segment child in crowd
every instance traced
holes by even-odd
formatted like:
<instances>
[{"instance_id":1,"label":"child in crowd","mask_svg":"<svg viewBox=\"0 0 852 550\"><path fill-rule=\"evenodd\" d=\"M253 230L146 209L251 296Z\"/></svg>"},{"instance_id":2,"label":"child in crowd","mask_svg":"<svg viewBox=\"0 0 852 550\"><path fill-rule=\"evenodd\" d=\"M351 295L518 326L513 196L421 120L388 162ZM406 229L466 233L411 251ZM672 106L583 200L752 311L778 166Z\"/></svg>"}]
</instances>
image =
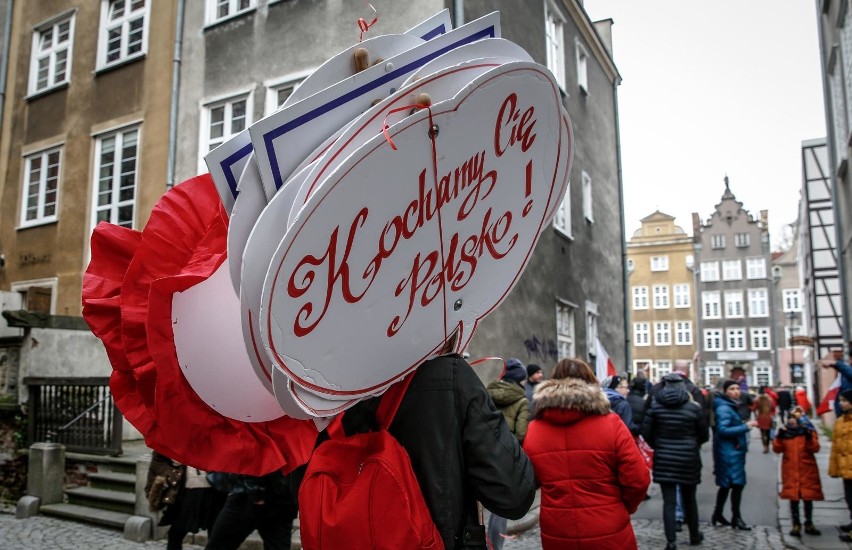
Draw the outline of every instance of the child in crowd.
<instances>
[{"instance_id":1,"label":"child in crowd","mask_svg":"<svg viewBox=\"0 0 852 550\"><path fill-rule=\"evenodd\" d=\"M839 397L840 408L842 413L835 423L833 431L832 444L829 466L829 476L834 477L839 477L843 478L845 500L850 512L850 519L852 519L852 390L848 390L841 393ZM852 542L852 538L849 534L852 530L852 522L838 528L845 533L839 536L843 542Z\"/></svg>"},{"instance_id":2,"label":"child in crowd","mask_svg":"<svg viewBox=\"0 0 852 550\"><path fill-rule=\"evenodd\" d=\"M783 455L781 470L782 488L779 498L790 500L790 507L793 526L789 535L800 538L802 530L799 512L799 500L804 500L805 523L804 528L805 533L811 535L821 535L812 522L813 500L823 500L819 471L814 454L820 449L818 435L812 424L804 419L801 408L796 407L790 414L785 425L780 428L773 442L773 451Z\"/></svg>"}]
</instances>

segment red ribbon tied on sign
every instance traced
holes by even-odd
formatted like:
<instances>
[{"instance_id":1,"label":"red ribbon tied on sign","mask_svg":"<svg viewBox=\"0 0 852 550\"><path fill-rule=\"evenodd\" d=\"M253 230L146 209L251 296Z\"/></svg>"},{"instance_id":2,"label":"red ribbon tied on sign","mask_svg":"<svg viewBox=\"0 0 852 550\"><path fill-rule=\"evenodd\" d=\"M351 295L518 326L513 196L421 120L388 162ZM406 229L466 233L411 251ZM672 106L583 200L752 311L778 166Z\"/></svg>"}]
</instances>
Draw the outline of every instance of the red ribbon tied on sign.
<instances>
[{"instance_id":1,"label":"red ribbon tied on sign","mask_svg":"<svg viewBox=\"0 0 852 550\"><path fill-rule=\"evenodd\" d=\"M367 3L369 7L373 10L374 16L372 20L368 24L365 19L361 18L358 19L357 23L360 30L359 42L363 41L363 34L369 30L378 20L378 15L376 9L369 3Z\"/></svg>"}]
</instances>

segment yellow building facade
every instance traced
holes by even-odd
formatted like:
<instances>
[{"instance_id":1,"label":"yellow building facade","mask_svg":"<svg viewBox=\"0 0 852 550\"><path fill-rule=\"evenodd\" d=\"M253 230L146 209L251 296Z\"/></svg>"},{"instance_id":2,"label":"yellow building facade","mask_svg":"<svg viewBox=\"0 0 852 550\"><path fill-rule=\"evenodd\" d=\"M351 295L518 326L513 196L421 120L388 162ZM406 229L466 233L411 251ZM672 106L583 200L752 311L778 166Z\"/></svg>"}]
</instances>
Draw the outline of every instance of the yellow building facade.
<instances>
[{"instance_id":1,"label":"yellow building facade","mask_svg":"<svg viewBox=\"0 0 852 550\"><path fill-rule=\"evenodd\" d=\"M641 220L641 228L637 230L627 244L628 260L628 297L630 312L632 374L644 373L654 381L671 372L676 360L690 363L690 379L696 380L695 356L699 331L696 325L694 285L694 255L692 238L676 225L674 217L657 211Z\"/></svg>"}]
</instances>

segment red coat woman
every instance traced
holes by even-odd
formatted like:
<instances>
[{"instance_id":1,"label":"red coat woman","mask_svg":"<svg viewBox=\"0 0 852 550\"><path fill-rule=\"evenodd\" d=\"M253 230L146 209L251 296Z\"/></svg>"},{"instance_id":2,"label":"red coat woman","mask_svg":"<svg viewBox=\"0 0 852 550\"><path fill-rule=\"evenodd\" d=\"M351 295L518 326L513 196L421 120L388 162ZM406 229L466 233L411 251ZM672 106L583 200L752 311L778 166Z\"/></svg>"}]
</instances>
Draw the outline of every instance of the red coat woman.
<instances>
[{"instance_id":1,"label":"red coat woman","mask_svg":"<svg viewBox=\"0 0 852 550\"><path fill-rule=\"evenodd\" d=\"M586 548L622 550L638 547L629 518L644 498L650 481L648 469L630 432L619 417L611 412L608 400L598 386L576 378L563 378L544 381L536 387L534 395L534 418L529 427L523 446L533 464L542 492L540 521L542 548L560 550Z\"/></svg>"}]
</instances>

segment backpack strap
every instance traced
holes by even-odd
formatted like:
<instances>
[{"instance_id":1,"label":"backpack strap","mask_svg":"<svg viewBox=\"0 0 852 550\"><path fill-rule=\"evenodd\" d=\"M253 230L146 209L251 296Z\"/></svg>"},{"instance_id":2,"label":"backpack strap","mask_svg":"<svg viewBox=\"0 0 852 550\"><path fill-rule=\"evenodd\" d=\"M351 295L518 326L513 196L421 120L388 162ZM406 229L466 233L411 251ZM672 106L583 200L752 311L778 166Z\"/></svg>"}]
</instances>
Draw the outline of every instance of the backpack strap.
<instances>
[{"instance_id":1,"label":"backpack strap","mask_svg":"<svg viewBox=\"0 0 852 550\"><path fill-rule=\"evenodd\" d=\"M414 377L416 371L412 371L405 378L394 384L381 396L380 403L375 413L375 418L380 429L388 429L394 418L404 396L410 384Z\"/></svg>"}]
</instances>

